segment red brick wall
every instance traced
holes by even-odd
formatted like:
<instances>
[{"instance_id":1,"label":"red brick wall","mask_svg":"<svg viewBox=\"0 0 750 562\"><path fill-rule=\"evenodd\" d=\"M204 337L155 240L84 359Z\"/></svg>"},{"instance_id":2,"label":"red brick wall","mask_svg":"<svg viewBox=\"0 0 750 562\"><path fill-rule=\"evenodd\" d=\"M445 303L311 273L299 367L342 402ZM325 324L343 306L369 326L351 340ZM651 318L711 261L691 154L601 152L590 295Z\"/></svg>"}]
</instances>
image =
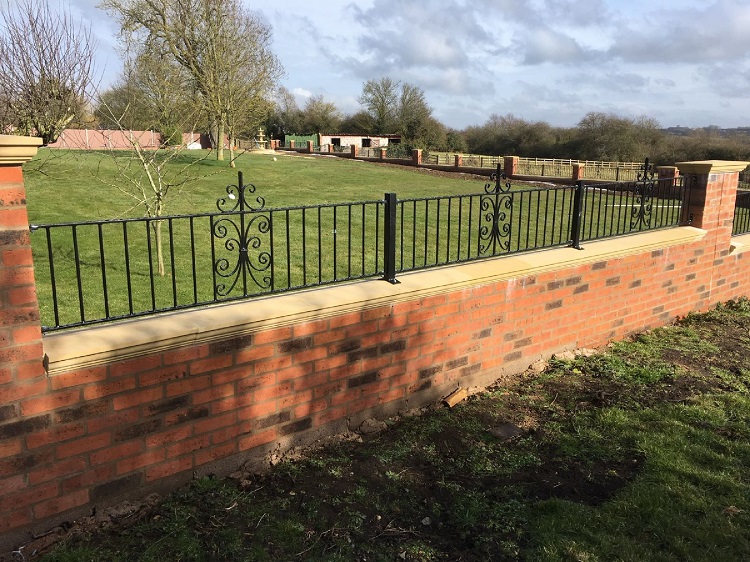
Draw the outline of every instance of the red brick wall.
<instances>
[{"instance_id":1,"label":"red brick wall","mask_svg":"<svg viewBox=\"0 0 750 562\"><path fill-rule=\"evenodd\" d=\"M0 534L16 537L23 529L38 528L128 496L141 496L153 490L171 488L197 473L231 471L250 457L261 462L266 453L356 425L371 415L383 416L440 398L453 388L514 374L536 358L564 348L597 346L635 331L664 324L677 317L750 292L750 262L743 253L729 254L736 173L705 177L705 189L695 191L696 222L709 232L701 240L604 261L596 261L414 300L272 329L209 344L194 345L88 369L45 376L40 362L41 349L27 236L17 227L1 232L3 329L0 333L0 499ZM1 175L0 213L9 212L8 224L24 223L13 211L22 199L20 175Z\"/></svg>"}]
</instances>

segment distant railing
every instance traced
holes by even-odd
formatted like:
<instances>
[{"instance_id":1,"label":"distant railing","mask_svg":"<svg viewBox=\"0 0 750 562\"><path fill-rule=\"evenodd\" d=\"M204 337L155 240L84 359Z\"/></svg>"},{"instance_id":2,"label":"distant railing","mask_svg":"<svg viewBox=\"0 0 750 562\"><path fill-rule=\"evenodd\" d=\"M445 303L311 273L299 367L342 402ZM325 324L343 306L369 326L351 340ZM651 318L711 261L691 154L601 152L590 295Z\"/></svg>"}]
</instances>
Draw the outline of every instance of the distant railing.
<instances>
[{"instance_id":1,"label":"distant railing","mask_svg":"<svg viewBox=\"0 0 750 562\"><path fill-rule=\"evenodd\" d=\"M329 284L349 280L379 277L395 283L397 273L568 244L578 248L588 240L686 224L682 209L686 188L681 179L654 180L653 170L640 174L637 182L513 189L498 167L481 193L400 200L390 192L382 200L269 209L252 185L245 185L240 172L237 185L230 185L216 204L216 213L31 226L43 331L48 331Z\"/></svg>"},{"instance_id":2,"label":"distant railing","mask_svg":"<svg viewBox=\"0 0 750 562\"><path fill-rule=\"evenodd\" d=\"M734 214L733 228L732 233L735 235L749 233L750 231L750 191L741 190L737 192Z\"/></svg>"}]
</instances>

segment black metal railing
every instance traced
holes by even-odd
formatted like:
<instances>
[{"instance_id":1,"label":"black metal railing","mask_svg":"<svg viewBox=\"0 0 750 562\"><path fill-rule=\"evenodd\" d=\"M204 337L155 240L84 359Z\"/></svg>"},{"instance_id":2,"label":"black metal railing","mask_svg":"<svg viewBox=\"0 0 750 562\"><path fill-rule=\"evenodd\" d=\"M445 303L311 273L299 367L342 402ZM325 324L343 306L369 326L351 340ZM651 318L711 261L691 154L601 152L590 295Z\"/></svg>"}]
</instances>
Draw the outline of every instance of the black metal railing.
<instances>
[{"instance_id":1,"label":"black metal railing","mask_svg":"<svg viewBox=\"0 0 750 562\"><path fill-rule=\"evenodd\" d=\"M569 245L581 249L581 242L688 223L682 212L686 188L681 179L655 180L649 166L637 182L524 189L512 189L498 167L481 193L400 200L391 192L383 200L267 209L265 200L238 174L238 184L227 186L225 195L217 200L215 213L31 226L38 292L44 331L48 331L329 284L349 280L378 277L397 283L396 274L438 266L545 248Z\"/></svg>"},{"instance_id":2,"label":"black metal railing","mask_svg":"<svg viewBox=\"0 0 750 562\"><path fill-rule=\"evenodd\" d=\"M737 192L734 213L734 218L732 234L736 235L743 234L750 232L750 191L741 190Z\"/></svg>"}]
</instances>

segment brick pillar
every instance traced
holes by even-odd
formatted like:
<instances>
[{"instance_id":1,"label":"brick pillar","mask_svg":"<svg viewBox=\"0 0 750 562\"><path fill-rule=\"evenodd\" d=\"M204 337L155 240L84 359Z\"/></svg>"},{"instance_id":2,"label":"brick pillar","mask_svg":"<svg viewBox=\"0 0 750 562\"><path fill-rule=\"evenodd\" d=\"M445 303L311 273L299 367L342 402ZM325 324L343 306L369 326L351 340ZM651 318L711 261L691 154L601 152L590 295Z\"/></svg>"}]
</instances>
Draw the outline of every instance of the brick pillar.
<instances>
[{"instance_id":1,"label":"brick pillar","mask_svg":"<svg viewBox=\"0 0 750 562\"><path fill-rule=\"evenodd\" d=\"M351 152L351 156L352 158L356 158L358 155L358 148L356 145L352 144L353 145L350 145Z\"/></svg>"},{"instance_id":2,"label":"brick pillar","mask_svg":"<svg viewBox=\"0 0 750 562\"><path fill-rule=\"evenodd\" d=\"M414 166L418 166L422 164L422 150L420 149L413 149L412 152L412 163Z\"/></svg>"},{"instance_id":3,"label":"brick pillar","mask_svg":"<svg viewBox=\"0 0 750 562\"><path fill-rule=\"evenodd\" d=\"M581 163L572 163L572 180L575 182L583 179L584 177L585 164Z\"/></svg>"},{"instance_id":4,"label":"brick pillar","mask_svg":"<svg viewBox=\"0 0 750 562\"><path fill-rule=\"evenodd\" d=\"M382 146L379 150L379 158L382 160L386 159L387 152L387 148L382 148Z\"/></svg>"},{"instance_id":5,"label":"brick pillar","mask_svg":"<svg viewBox=\"0 0 750 562\"><path fill-rule=\"evenodd\" d=\"M504 156L504 172L508 178L512 178L516 176L518 167L519 157L513 156Z\"/></svg>"},{"instance_id":6,"label":"brick pillar","mask_svg":"<svg viewBox=\"0 0 750 562\"><path fill-rule=\"evenodd\" d=\"M20 382L44 374L42 366L42 345L39 313L34 276L22 165L35 155L42 139L16 136L0 135L0 318L0 384L4 385L15 380ZM8 403L0 400L0 412ZM5 419L0 413L0 423Z\"/></svg>"},{"instance_id":7,"label":"brick pillar","mask_svg":"<svg viewBox=\"0 0 750 562\"><path fill-rule=\"evenodd\" d=\"M458 154L457 153L454 157L454 167L458 168L462 167L463 163L462 159L462 155Z\"/></svg>"},{"instance_id":8,"label":"brick pillar","mask_svg":"<svg viewBox=\"0 0 750 562\"><path fill-rule=\"evenodd\" d=\"M313 153L313 142L309 140L307 142L307 152L309 153Z\"/></svg>"},{"instance_id":9,"label":"brick pillar","mask_svg":"<svg viewBox=\"0 0 750 562\"><path fill-rule=\"evenodd\" d=\"M289 148L295 148L295 140L291 139L293 140L289 140L288 144L289 146Z\"/></svg>"},{"instance_id":10,"label":"brick pillar","mask_svg":"<svg viewBox=\"0 0 750 562\"><path fill-rule=\"evenodd\" d=\"M34 412L26 412L26 402L33 396L44 394L48 389L43 363L43 350L39 309L36 292L22 165L35 155L42 139L16 136L0 135L0 458L12 458L26 450L24 433L46 426L50 422L46 416L34 416ZM6 500L8 506L0 519L0 535L12 529L29 523L33 517L29 504L17 507L10 498L12 489L17 496L28 492L26 480L21 477L16 484L6 479L7 488L0 487L0 505ZM17 473L12 478L20 478Z\"/></svg>"},{"instance_id":11,"label":"brick pillar","mask_svg":"<svg viewBox=\"0 0 750 562\"><path fill-rule=\"evenodd\" d=\"M690 200L686 210L692 217L692 226L717 233L717 244L724 245L724 238L727 251L729 247L734 216L734 208L739 176L739 172L743 170L748 166L748 162L710 160L708 161L682 162L675 164L690 186Z\"/></svg>"}]
</instances>

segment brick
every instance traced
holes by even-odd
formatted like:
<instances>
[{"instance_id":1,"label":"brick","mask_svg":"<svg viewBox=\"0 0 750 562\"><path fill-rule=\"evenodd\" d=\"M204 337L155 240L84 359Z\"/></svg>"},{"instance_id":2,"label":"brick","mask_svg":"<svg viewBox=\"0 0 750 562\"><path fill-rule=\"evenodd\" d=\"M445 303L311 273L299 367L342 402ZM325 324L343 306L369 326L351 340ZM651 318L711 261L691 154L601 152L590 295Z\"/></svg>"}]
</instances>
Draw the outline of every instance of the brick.
<instances>
[{"instance_id":1,"label":"brick","mask_svg":"<svg viewBox=\"0 0 750 562\"><path fill-rule=\"evenodd\" d=\"M187 367L184 365L174 365L148 371L138 375L139 387L145 387L163 384L163 383L182 379L187 376Z\"/></svg>"},{"instance_id":2,"label":"brick","mask_svg":"<svg viewBox=\"0 0 750 562\"><path fill-rule=\"evenodd\" d=\"M110 500L126 493L129 493L141 487L143 478L141 474L134 474L129 476L116 479L96 486L91 489L90 498L90 502L95 503Z\"/></svg>"},{"instance_id":3,"label":"brick","mask_svg":"<svg viewBox=\"0 0 750 562\"><path fill-rule=\"evenodd\" d=\"M166 453L164 449L157 449L159 450L148 451L120 461L116 463L116 473L119 475L124 474L155 464L164 460Z\"/></svg>"},{"instance_id":4,"label":"brick","mask_svg":"<svg viewBox=\"0 0 750 562\"><path fill-rule=\"evenodd\" d=\"M103 414L108 410L109 402L105 400L88 402L79 406L68 408L55 412L54 416L57 423L67 423L81 419L85 419Z\"/></svg>"},{"instance_id":5,"label":"brick","mask_svg":"<svg viewBox=\"0 0 750 562\"><path fill-rule=\"evenodd\" d=\"M291 391L292 387L292 381L287 381L282 383L267 387L259 388L254 391L254 398L259 402L288 395Z\"/></svg>"},{"instance_id":6,"label":"brick","mask_svg":"<svg viewBox=\"0 0 750 562\"><path fill-rule=\"evenodd\" d=\"M372 371L356 377L351 378L347 383L347 388L351 389L357 387L375 382L378 378L379 373L376 371Z\"/></svg>"},{"instance_id":7,"label":"brick","mask_svg":"<svg viewBox=\"0 0 750 562\"><path fill-rule=\"evenodd\" d=\"M29 484L35 485L52 480L68 476L84 471L86 468L86 461L79 457L57 462L36 470L30 471L28 475Z\"/></svg>"},{"instance_id":8,"label":"brick","mask_svg":"<svg viewBox=\"0 0 750 562\"><path fill-rule=\"evenodd\" d=\"M278 329L269 330L255 334L255 341L256 345L281 342L282 341L291 339L292 335L292 327L283 327Z\"/></svg>"},{"instance_id":9,"label":"brick","mask_svg":"<svg viewBox=\"0 0 750 562\"><path fill-rule=\"evenodd\" d=\"M0 406L0 423L4 422L11 419L16 418L18 415L15 405L8 405Z\"/></svg>"},{"instance_id":10,"label":"brick","mask_svg":"<svg viewBox=\"0 0 750 562\"><path fill-rule=\"evenodd\" d=\"M29 449L32 449L53 443L58 443L83 436L85 433L85 427L83 421L79 421L63 425L57 425L26 436L26 444Z\"/></svg>"},{"instance_id":11,"label":"brick","mask_svg":"<svg viewBox=\"0 0 750 562\"><path fill-rule=\"evenodd\" d=\"M208 345L204 345L202 346L196 346L188 348L182 348L175 350L164 352L162 356L163 364L166 366L178 364L184 364L197 359L206 357L208 354Z\"/></svg>"},{"instance_id":12,"label":"brick","mask_svg":"<svg viewBox=\"0 0 750 562\"><path fill-rule=\"evenodd\" d=\"M210 435L203 435L189 439L182 440L168 446L167 447L167 458L171 459L195 452L210 445Z\"/></svg>"},{"instance_id":13,"label":"brick","mask_svg":"<svg viewBox=\"0 0 750 562\"><path fill-rule=\"evenodd\" d=\"M253 338L252 335L244 335L227 340L216 342L209 344L209 348L208 352L209 356L213 356L232 352L244 349L252 345Z\"/></svg>"},{"instance_id":14,"label":"brick","mask_svg":"<svg viewBox=\"0 0 750 562\"><path fill-rule=\"evenodd\" d=\"M34 361L23 363L15 363L15 374L17 382L35 379L40 379L47 376L46 375L43 362L38 360L32 360Z\"/></svg>"},{"instance_id":15,"label":"brick","mask_svg":"<svg viewBox=\"0 0 750 562\"><path fill-rule=\"evenodd\" d=\"M63 513L69 510L86 504L89 500L89 495L87 490L80 490L61 497L36 504L33 508L34 514L37 519L42 519Z\"/></svg>"},{"instance_id":16,"label":"brick","mask_svg":"<svg viewBox=\"0 0 750 562\"><path fill-rule=\"evenodd\" d=\"M4 513L4 517L0 517L0 533L5 533L13 529L23 527L31 524L33 520L33 513L31 508L27 507L10 513Z\"/></svg>"},{"instance_id":17,"label":"brick","mask_svg":"<svg viewBox=\"0 0 750 562\"><path fill-rule=\"evenodd\" d=\"M13 329L12 334L13 342L17 344L36 341L41 339L41 326L33 325L31 326L24 326Z\"/></svg>"},{"instance_id":18,"label":"brick","mask_svg":"<svg viewBox=\"0 0 750 562\"><path fill-rule=\"evenodd\" d=\"M160 400L164 397L164 389L160 387L151 388L114 397L112 402L115 410L121 410Z\"/></svg>"},{"instance_id":19,"label":"brick","mask_svg":"<svg viewBox=\"0 0 750 562\"><path fill-rule=\"evenodd\" d=\"M35 432L48 427L51 423L51 417L48 413L44 415L38 416L32 418L28 418L0 425L0 439L6 439L20 436Z\"/></svg>"},{"instance_id":20,"label":"brick","mask_svg":"<svg viewBox=\"0 0 750 562\"><path fill-rule=\"evenodd\" d=\"M160 433L148 436L145 441L147 447L152 449L156 448L160 448L167 444L176 442L193 436L194 432L192 426L183 426L181 427L173 428Z\"/></svg>"},{"instance_id":21,"label":"brick","mask_svg":"<svg viewBox=\"0 0 750 562\"><path fill-rule=\"evenodd\" d=\"M237 453L238 449L236 442L230 442L225 444L207 449L203 449L199 451L196 451L194 455L195 465L199 466L225 458L229 457Z\"/></svg>"},{"instance_id":22,"label":"brick","mask_svg":"<svg viewBox=\"0 0 750 562\"><path fill-rule=\"evenodd\" d=\"M104 381L107 377L107 371L106 367L96 367L78 371L50 376L50 385L53 390L57 390L70 387L89 384Z\"/></svg>"},{"instance_id":23,"label":"brick","mask_svg":"<svg viewBox=\"0 0 750 562\"><path fill-rule=\"evenodd\" d=\"M296 433L306 430L312 427L312 418L308 417L285 425L278 428L278 434L282 436L290 435Z\"/></svg>"},{"instance_id":24,"label":"brick","mask_svg":"<svg viewBox=\"0 0 750 562\"><path fill-rule=\"evenodd\" d=\"M0 511L5 513L49 499L58 495L59 491L59 484L56 482L49 482L27 488L12 494L7 494L0 498Z\"/></svg>"},{"instance_id":25,"label":"brick","mask_svg":"<svg viewBox=\"0 0 750 562\"><path fill-rule=\"evenodd\" d=\"M114 433L114 441L117 442L127 441L148 435L162 428L162 419L149 419L151 420L142 421L130 426L118 429Z\"/></svg>"},{"instance_id":26,"label":"brick","mask_svg":"<svg viewBox=\"0 0 750 562\"><path fill-rule=\"evenodd\" d=\"M206 359L202 359L191 362L189 368L190 375L194 375L221 370L233 366L233 355L224 354L226 355L210 356Z\"/></svg>"},{"instance_id":27,"label":"brick","mask_svg":"<svg viewBox=\"0 0 750 562\"><path fill-rule=\"evenodd\" d=\"M127 458L142 452L144 444L140 441L130 441L112 446L90 454L90 461L92 466L113 462L123 458Z\"/></svg>"},{"instance_id":28,"label":"brick","mask_svg":"<svg viewBox=\"0 0 750 562\"><path fill-rule=\"evenodd\" d=\"M134 377L127 377L118 380L89 385L84 388L84 400L91 400L125 392L136 388L136 382Z\"/></svg>"},{"instance_id":29,"label":"brick","mask_svg":"<svg viewBox=\"0 0 750 562\"><path fill-rule=\"evenodd\" d=\"M270 343L265 345L255 345L252 347L238 351L234 355L234 361L236 365L241 365L244 363L253 363L262 359L267 359L276 355L276 346ZM246 364L245 368L250 368L250 366Z\"/></svg>"},{"instance_id":30,"label":"brick","mask_svg":"<svg viewBox=\"0 0 750 562\"><path fill-rule=\"evenodd\" d=\"M155 368L161 366L161 355L150 355L115 363L109 366L109 372L110 376L115 377L126 375L131 375L147 371Z\"/></svg>"},{"instance_id":31,"label":"brick","mask_svg":"<svg viewBox=\"0 0 750 562\"><path fill-rule=\"evenodd\" d=\"M111 444L111 434L106 433L99 434L81 438L71 442L56 446L56 456L61 459L96 450L107 446Z\"/></svg>"},{"instance_id":32,"label":"brick","mask_svg":"<svg viewBox=\"0 0 750 562\"><path fill-rule=\"evenodd\" d=\"M188 394L192 392L209 388L211 380L211 375L203 375L190 377L167 384L166 389L166 396L170 397Z\"/></svg>"},{"instance_id":33,"label":"brick","mask_svg":"<svg viewBox=\"0 0 750 562\"><path fill-rule=\"evenodd\" d=\"M80 402L81 398L81 393L80 389L71 389L47 394L41 397L28 399L21 402L21 412L23 416L31 416L70 406Z\"/></svg>"},{"instance_id":34,"label":"brick","mask_svg":"<svg viewBox=\"0 0 750 562\"><path fill-rule=\"evenodd\" d=\"M304 338L299 338L280 343L278 346L279 353L295 353L304 350L310 349L312 346L312 337L302 337Z\"/></svg>"},{"instance_id":35,"label":"brick","mask_svg":"<svg viewBox=\"0 0 750 562\"><path fill-rule=\"evenodd\" d=\"M196 435L207 432L210 432L217 429L231 425L236 422L236 416L235 412L230 412L223 415L211 417L200 421L196 421L193 425L193 430Z\"/></svg>"},{"instance_id":36,"label":"brick","mask_svg":"<svg viewBox=\"0 0 750 562\"><path fill-rule=\"evenodd\" d=\"M257 447L271 442L276 439L276 428L272 428L262 432L251 435L240 439L239 444L239 450L243 451Z\"/></svg>"},{"instance_id":37,"label":"brick","mask_svg":"<svg viewBox=\"0 0 750 562\"><path fill-rule=\"evenodd\" d=\"M293 326L292 331L294 338L300 338L304 336L309 336L328 331L328 320L316 320L318 321L309 322Z\"/></svg>"}]
</instances>

